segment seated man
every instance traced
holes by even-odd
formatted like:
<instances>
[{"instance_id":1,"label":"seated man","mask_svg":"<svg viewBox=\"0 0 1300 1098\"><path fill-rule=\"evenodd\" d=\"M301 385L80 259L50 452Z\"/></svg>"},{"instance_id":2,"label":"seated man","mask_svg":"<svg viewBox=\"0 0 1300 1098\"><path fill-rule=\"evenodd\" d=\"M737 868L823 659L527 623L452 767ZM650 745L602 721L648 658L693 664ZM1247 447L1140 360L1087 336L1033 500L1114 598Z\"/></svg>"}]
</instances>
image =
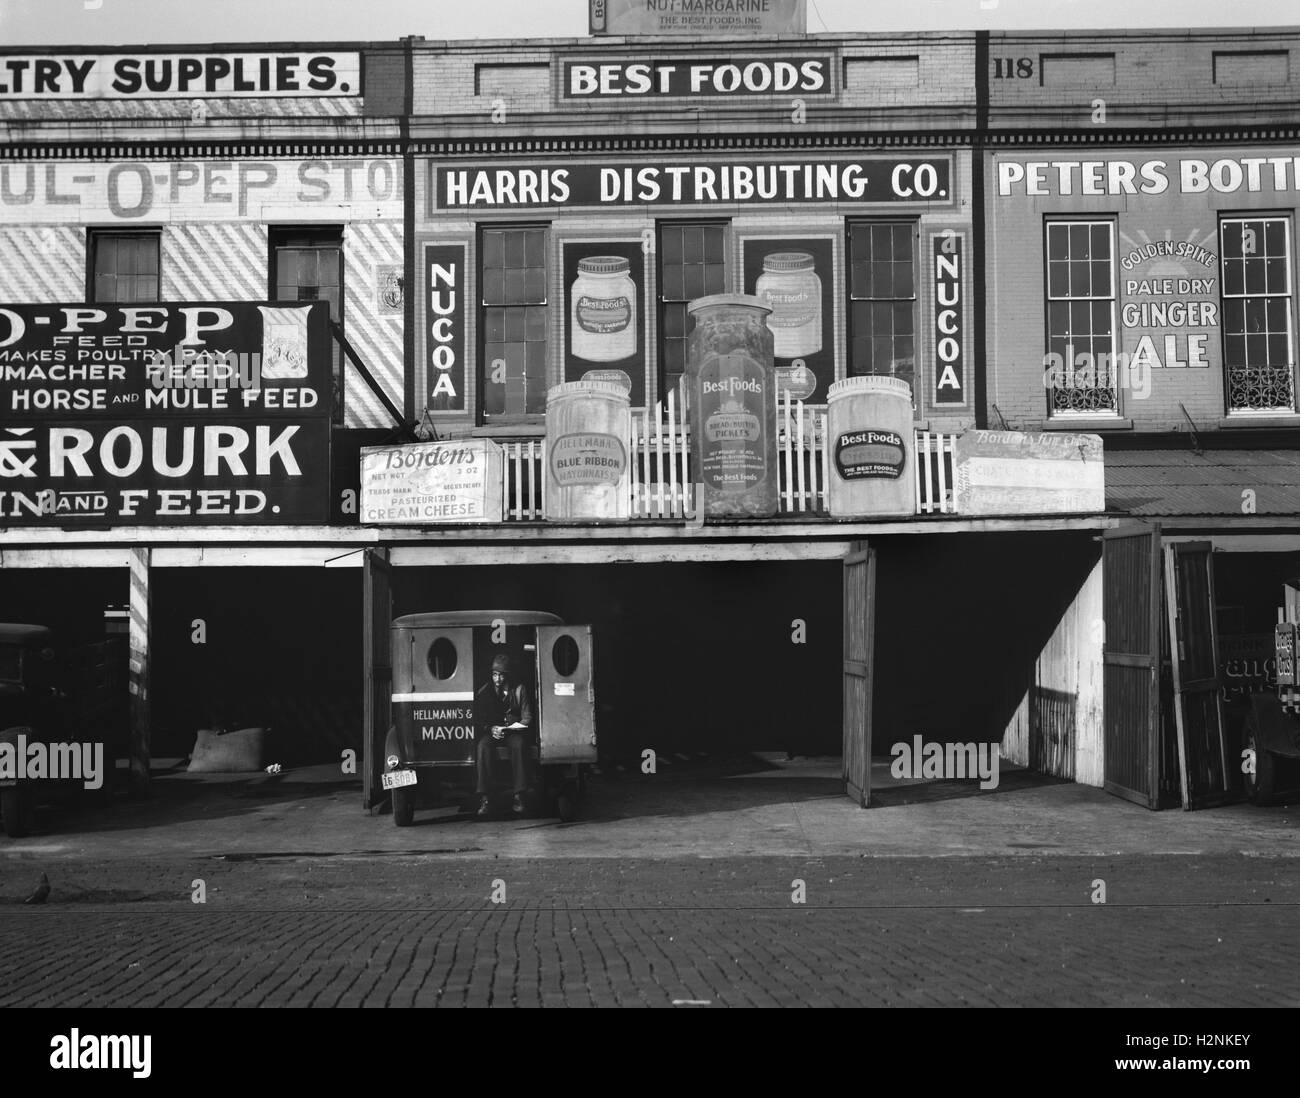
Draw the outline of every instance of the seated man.
<instances>
[{"instance_id":1,"label":"seated man","mask_svg":"<svg viewBox=\"0 0 1300 1098\"><path fill-rule=\"evenodd\" d=\"M527 787L526 750L534 729L534 709L529 689L514 677L509 656L502 654L494 656L491 667L491 681L477 690L475 709L479 732L476 748L477 793L481 796L477 816L486 817L490 812L489 790L496 744L504 739L509 745L514 795L512 809L516 815L524 812L524 793Z\"/></svg>"}]
</instances>

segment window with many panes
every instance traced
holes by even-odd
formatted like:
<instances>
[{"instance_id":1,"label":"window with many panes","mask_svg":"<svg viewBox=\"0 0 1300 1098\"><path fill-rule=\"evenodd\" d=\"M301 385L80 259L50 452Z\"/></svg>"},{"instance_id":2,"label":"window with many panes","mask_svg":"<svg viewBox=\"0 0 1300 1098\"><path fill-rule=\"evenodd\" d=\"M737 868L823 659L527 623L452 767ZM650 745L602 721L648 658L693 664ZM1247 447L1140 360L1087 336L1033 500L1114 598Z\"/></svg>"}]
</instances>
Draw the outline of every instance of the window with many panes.
<instances>
[{"instance_id":1,"label":"window with many panes","mask_svg":"<svg viewBox=\"0 0 1300 1098\"><path fill-rule=\"evenodd\" d=\"M659 308L661 361L660 390L661 398L678 385L686 369L688 339L693 323L687 314L687 306L692 300L726 291L725 235L727 223L664 222L659 225Z\"/></svg>"},{"instance_id":2,"label":"window with many panes","mask_svg":"<svg viewBox=\"0 0 1300 1098\"><path fill-rule=\"evenodd\" d=\"M913 221L876 221L849 223L849 375L881 375L897 377L915 387L916 335L916 256L917 224Z\"/></svg>"},{"instance_id":3,"label":"window with many panes","mask_svg":"<svg viewBox=\"0 0 1300 1098\"><path fill-rule=\"evenodd\" d=\"M1115 353L1116 297L1114 226L1112 221L1061 220L1046 222L1047 356L1045 367L1051 369L1052 383L1047 389L1051 415L1081 414L1118 414Z\"/></svg>"},{"instance_id":4,"label":"window with many panes","mask_svg":"<svg viewBox=\"0 0 1300 1098\"><path fill-rule=\"evenodd\" d=\"M505 228L483 228L480 233L481 343L481 414L484 422L545 413L547 381L547 230L545 226L513 226Z\"/></svg>"},{"instance_id":5,"label":"window with many panes","mask_svg":"<svg viewBox=\"0 0 1300 1098\"><path fill-rule=\"evenodd\" d=\"M286 228L270 229L270 286L273 300L279 302L328 301L331 320L341 324L343 319L343 241L341 228ZM342 358L340 348L332 342L333 370L333 417L336 422L342 421Z\"/></svg>"},{"instance_id":6,"label":"window with many panes","mask_svg":"<svg viewBox=\"0 0 1300 1098\"><path fill-rule=\"evenodd\" d=\"M1284 217L1229 217L1220 222L1221 288L1221 326L1229 412L1270 410L1293 411L1295 407L1294 382L1295 360L1293 321L1293 285L1289 219Z\"/></svg>"},{"instance_id":7,"label":"window with many panes","mask_svg":"<svg viewBox=\"0 0 1300 1098\"><path fill-rule=\"evenodd\" d=\"M88 298L94 302L150 302L159 300L160 250L160 235L157 231L125 232L92 231L89 238L90 264Z\"/></svg>"}]
</instances>

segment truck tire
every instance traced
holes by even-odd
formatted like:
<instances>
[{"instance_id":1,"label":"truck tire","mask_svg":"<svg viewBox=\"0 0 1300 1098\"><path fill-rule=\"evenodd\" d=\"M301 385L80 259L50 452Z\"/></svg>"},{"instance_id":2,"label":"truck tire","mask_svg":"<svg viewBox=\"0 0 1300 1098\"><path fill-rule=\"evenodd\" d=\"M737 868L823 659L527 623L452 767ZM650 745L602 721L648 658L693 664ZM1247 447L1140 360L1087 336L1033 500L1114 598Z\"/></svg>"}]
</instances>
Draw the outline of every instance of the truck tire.
<instances>
[{"instance_id":1,"label":"truck tire","mask_svg":"<svg viewBox=\"0 0 1300 1098\"><path fill-rule=\"evenodd\" d=\"M414 787L396 787L392 792L392 804L394 823L399 827L409 826L414 822L415 804Z\"/></svg>"},{"instance_id":2,"label":"truck tire","mask_svg":"<svg viewBox=\"0 0 1300 1098\"><path fill-rule=\"evenodd\" d=\"M20 787L8 787L0 791L0 812L3 816L3 825L6 835L11 838L20 838L28 834L30 809L25 791Z\"/></svg>"},{"instance_id":3,"label":"truck tire","mask_svg":"<svg viewBox=\"0 0 1300 1098\"><path fill-rule=\"evenodd\" d=\"M1253 805L1266 806L1273 802L1276 789L1276 763L1269 751L1260 749L1260 740L1256 715L1252 712L1247 718L1245 726L1245 746L1254 755L1254 774L1248 773L1244 775L1247 797Z\"/></svg>"}]
</instances>

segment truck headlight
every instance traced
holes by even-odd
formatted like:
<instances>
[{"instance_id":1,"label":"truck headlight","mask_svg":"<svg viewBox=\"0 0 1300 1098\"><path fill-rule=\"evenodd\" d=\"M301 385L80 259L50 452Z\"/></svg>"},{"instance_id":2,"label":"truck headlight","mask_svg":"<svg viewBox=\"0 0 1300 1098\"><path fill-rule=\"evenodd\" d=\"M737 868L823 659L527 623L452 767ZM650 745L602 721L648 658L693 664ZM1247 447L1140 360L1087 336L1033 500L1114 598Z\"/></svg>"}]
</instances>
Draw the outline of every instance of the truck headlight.
<instances>
[{"instance_id":1,"label":"truck headlight","mask_svg":"<svg viewBox=\"0 0 1300 1098\"><path fill-rule=\"evenodd\" d=\"M387 756L386 764L389 769L394 769L398 767L400 763L399 757L395 754Z\"/></svg>"}]
</instances>

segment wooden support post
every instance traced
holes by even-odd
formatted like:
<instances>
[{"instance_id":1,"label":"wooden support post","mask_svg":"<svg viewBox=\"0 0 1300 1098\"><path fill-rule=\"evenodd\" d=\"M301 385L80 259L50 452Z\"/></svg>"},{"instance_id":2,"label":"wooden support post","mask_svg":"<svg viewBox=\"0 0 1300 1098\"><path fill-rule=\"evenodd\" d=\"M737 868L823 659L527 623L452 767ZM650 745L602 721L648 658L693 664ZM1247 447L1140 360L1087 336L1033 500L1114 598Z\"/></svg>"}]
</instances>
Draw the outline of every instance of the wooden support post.
<instances>
[{"instance_id":1,"label":"wooden support post","mask_svg":"<svg viewBox=\"0 0 1300 1098\"><path fill-rule=\"evenodd\" d=\"M150 717L150 635L151 601L150 573L151 551L150 547L134 547L130 550L129 627L129 654L130 732L129 783L132 794L142 795L148 792L149 783L151 734Z\"/></svg>"}]
</instances>

